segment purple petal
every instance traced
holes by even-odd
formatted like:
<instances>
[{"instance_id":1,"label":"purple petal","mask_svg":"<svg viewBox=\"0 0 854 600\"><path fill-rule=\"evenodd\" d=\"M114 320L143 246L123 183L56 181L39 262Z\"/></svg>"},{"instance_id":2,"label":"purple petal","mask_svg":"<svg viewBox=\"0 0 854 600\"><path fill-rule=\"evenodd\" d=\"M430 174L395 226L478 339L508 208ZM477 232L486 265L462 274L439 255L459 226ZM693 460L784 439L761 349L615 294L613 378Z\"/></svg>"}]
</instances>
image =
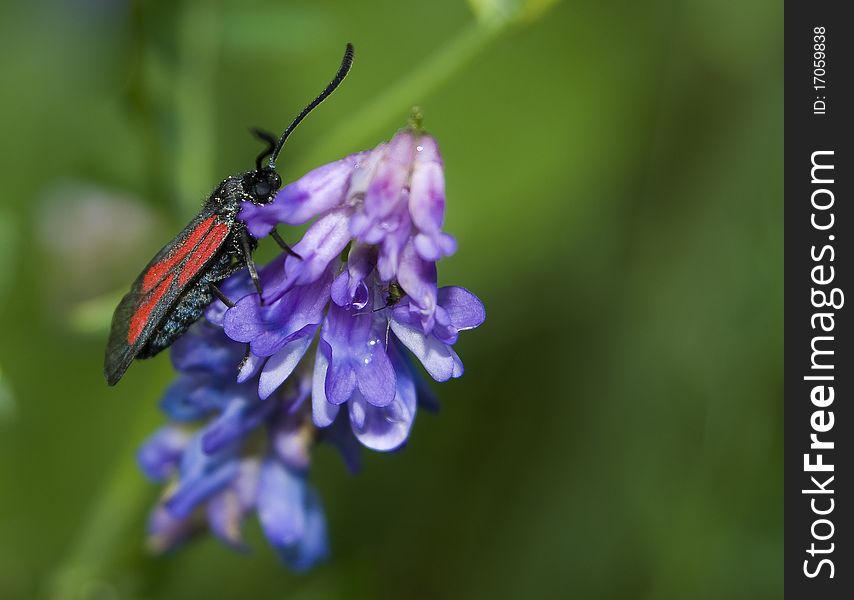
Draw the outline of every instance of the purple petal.
<instances>
[{"instance_id":1,"label":"purple petal","mask_svg":"<svg viewBox=\"0 0 854 600\"><path fill-rule=\"evenodd\" d=\"M478 327L484 322L486 317L484 305L477 296L465 288L457 286L447 286L439 289L437 297L439 305L443 307L449 316L451 324L459 331L468 330Z\"/></svg>"},{"instance_id":2,"label":"purple petal","mask_svg":"<svg viewBox=\"0 0 854 600\"><path fill-rule=\"evenodd\" d=\"M354 243L348 256L347 263L347 269L350 274L351 278L362 281L368 278L373 269L376 262L377 253L375 248L364 244Z\"/></svg>"},{"instance_id":3,"label":"purple petal","mask_svg":"<svg viewBox=\"0 0 854 600\"><path fill-rule=\"evenodd\" d=\"M215 535L231 547L240 550L246 549L243 542L241 528L242 522L247 513L254 507L259 468L259 462L253 458L241 461L237 475L230 486L209 500L207 507L207 515L210 528Z\"/></svg>"},{"instance_id":4,"label":"purple petal","mask_svg":"<svg viewBox=\"0 0 854 600\"><path fill-rule=\"evenodd\" d=\"M257 508L259 519L265 535L271 544L277 549L287 548L297 545L305 534L306 526L305 501L306 485L304 478L294 473L272 457L268 457L262 464L258 483Z\"/></svg>"},{"instance_id":5,"label":"purple petal","mask_svg":"<svg viewBox=\"0 0 854 600\"><path fill-rule=\"evenodd\" d=\"M451 320L446 310L441 305L436 308L434 315L435 321L431 334L445 344L452 345L456 343L458 339L458 330L451 324Z\"/></svg>"},{"instance_id":6,"label":"purple petal","mask_svg":"<svg viewBox=\"0 0 854 600\"><path fill-rule=\"evenodd\" d=\"M396 278L400 267L401 255L409 239L412 228L409 218L404 210L399 215L399 220L392 225L387 222L383 224L385 228L381 242L379 257L377 263L377 268L380 278L384 281L389 281Z\"/></svg>"},{"instance_id":7,"label":"purple petal","mask_svg":"<svg viewBox=\"0 0 854 600\"><path fill-rule=\"evenodd\" d=\"M390 343L392 355L397 370L405 369L415 385L416 389L418 407L429 411L435 413L440 410L440 405L439 400L428 381L415 366L411 356L397 340L393 338Z\"/></svg>"},{"instance_id":8,"label":"purple petal","mask_svg":"<svg viewBox=\"0 0 854 600\"><path fill-rule=\"evenodd\" d=\"M263 367L267 360L267 357L260 357L253 354L250 352L245 357L240 366L237 378L237 383L243 383L249 380L258 374Z\"/></svg>"},{"instance_id":9,"label":"purple petal","mask_svg":"<svg viewBox=\"0 0 854 600\"><path fill-rule=\"evenodd\" d=\"M413 243L409 242L404 248L398 273L398 282L409 297L411 303L418 307L422 315L422 327L426 334L432 329L434 313L437 301L437 290L436 283L437 279L436 266L434 262L426 261L416 253Z\"/></svg>"},{"instance_id":10,"label":"purple petal","mask_svg":"<svg viewBox=\"0 0 854 600\"><path fill-rule=\"evenodd\" d=\"M252 295L241 298L226 314L223 323L225 333L235 341L250 343L252 353L259 357L270 356L278 352L287 344L297 338L313 334L313 327L321 322L324 308L328 301L331 278L331 269L327 269L324 275L309 285L294 287L271 304L261 305L257 295Z\"/></svg>"},{"instance_id":11,"label":"purple petal","mask_svg":"<svg viewBox=\"0 0 854 600\"><path fill-rule=\"evenodd\" d=\"M325 382L324 394L328 402L337 405L344 403L350 398L357 385L355 369L351 363L349 355L349 346L352 329L357 325L367 323L368 315L354 316L347 310L332 304L324 321L321 332L321 340L325 343L324 352L328 352L328 364Z\"/></svg>"},{"instance_id":12,"label":"purple petal","mask_svg":"<svg viewBox=\"0 0 854 600\"><path fill-rule=\"evenodd\" d=\"M198 504L204 501L227 485L235 475L237 466L235 462L231 461L222 464L204 476L186 483L182 481L174 495L170 497L166 504L166 508L177 518L186 518Z\"/></svg>"},{"instance_id":13,"label":"purple petal","mask_svg":"<svg viewBox=\"0 0 854 600\"><path fill-rule=\"evenodd\" d=\"M305 515L303 535L296 545L277 548L280 558L292 569L299 572L306 571L320 561L328 557L329 547L325 515L316 492L310 487L306 490L305 499Z\"/></svg>"},{"instance_id":14,"label":"purple petal","mask_svg":"<svg viewBox=\"0 0 854 600\"><path fill-rule=\"evenodd\" d=\"M416 409L416 387L406 369L397 369L396 394L393 402L384 407L377 407L370 404L359 393L355 394L349 403L349 412L352 429L358 440L367 447L379 451L389 451L398 448L406 441L414 420Z\"/></svg>"},{"instance_id":15,"label":"purple petal","mask_svg":"<svg viewBox=\"0 0 854 600\"><path fill-rule=\"evenodd\" d=\"M442 161L436 141L430 136L423 136L418 139L414 161L410 187L411 191L410 195L409 208L413 222L419 230L428 234L435 234L440 232L444 221L445 201L445 181Z\"/></svg>"},{"instance_id":16,"label":"purple petal","mask_svg":"<svg viewBox=\"0 0 854 600\"><path fill-rule=\"evenodd\" d=\"M294 413L290 413L286 411L281 411L271 429L271 443L276 456L288 467L296 471L303 471L308 468L310 461L310 451L313 441L314 428L305 418L305 414L301 411Z\"/></svg>"},{"instance_id":17,"label":"purple petal","mask_svg":"<svg viewBox=\"0 0 854 600\"><path fill-rule=\"evenodd\" d=\"M227 311L223 320L223 327L226 334L233 340L246 343L254 340L265 332L269 327L269 322L274 321L281 311L277 310L276 304L271 305L261 305L257 295L247 295L239 300L236 304Z\"/></svg>"},{"instance_id":18,"label":"purple petal","mask_svg":"<svg viewBox=\"0 0 854 600\"><path fill-rule=\"evenodd\" d=\"M437 261L446 256L450 256L456 252L457 246L456 240L448 234L440 232L432 235L422 233L418 233L414 238L414 245L417 252L424 260L431 261Z\"/></svg>"},{"instance_id":19,"label":"purple petal","mask_svg":"<svg viewBox=\"0 0 854 600\"><path fill-rule=\"evenodd\" d=\"M394 390L395 380L395 372L386 353L384 339L375 335L368 342L368 350L362 356L357 372L358 386L359 390L365 399L374 406L385 406L392 402L394 397L390 390ZM382 319L381 323L387 323L386 319Z\"/></svg>"},{"instance_id":20,"label":"purple petal","mask_svg":"<svg viewBox=\"0 0 854 600\"><path fill-rule=\"evenodd\" d=\"M281 253L260 269L259 274L262 286L263 296L266 304L271 304L274 300L279 298L290 288L285 276L285 263L289 255L285 253ZM247 277L248 287L237 289L232 293L228 292L224 287L222 291L234 302L235 302L247 294L252 294L256 293L254 286L249 278L247 273ZM242 290L246 290L244 294L238 293Z\"/></svg>"},{"instance_id":21,"label":"purple petal","mask_svg":"<svg viewBox=\"0 0 854 600\"><path fill-rule=\"evenodd\" d=\"M160 428L145 441L137 453L137 460L140 467L147 477L155 481L164 481L177 469L183 452L191 438L191 434L185 428L171 424Z\"/></svg>"},{"instance_id":22,"label":"purple petal","mask_svg":"<svg viewBox=\"0 0 854 600\"><path fill-rule=\"evenodd\" d=\"M260 267L259 274L265 298L280 296L284 291L284 264L287 254L279 254L267 264ZM242 269L218 285L223 294L233 302L237 301L247 295L257 293L251 279L247 269ZM205 315L208 321L213 324L221 327L225 313L230 309L217 298L206 309Z\"/></svg>"},{"instance_id":23,"label":"purple petal","mask_svg":"<svg viewBox=\"0 0 854 600\"><path fill-rule=\"evenodd\" d=\"M351 233L354 237L361 237L368 234L368 230L375 226L374 219L366 214L364 210L364 198L386 151L388 144L382 143L375 148L359 165L352 175L347 196L347 205L356 209L351 216L349 225Z\"/></svg>"},{"instance_id":24,"label":"purple petal","mask_svg":"<svg viewBox=\"0 0 854 600\"><path fill-rule=\"evenodd\" d=\"M337 304L344 307L349 306L351 302L350 285L350 277L348 272L344 270L335 277L331 286L330 293L332 300Z\"/></svg>"},{"instance_id":25,"label":"purple petal","mask_svg":"<svg viewBox=\"0 0 854 600\"><path fill-rule=\"evenodd\" d=\"M280 350L268 359L261 373L258 389L259 397L263 400L269 397L292 373L304 355L311 343L317 326L310 326L304 331L306 335L299 337L288 343Z\"/></svg>"},{"instance_id":26,"label":"purple petal","mask_svg":"<svg viewBox=\"0 0 854 600\"><path fill-rule=\"evenodd\" d=\"M335 280L332 285L331 292L332 300L340 306L354 308L361 311L370 299L369 291L365 281L373 270L376 262L376 249L372 246L360 243L354 243L348 256L347 267Z\"/></svg>"},{"instance_id":27,"label":"purple petal","mask_svg":"<svg viewBox=\"0 0 854 600\"><path fill-rule=\"evenodd\" d=\"M328 402L325 390L325 383L327 378L328 364L328 356L331 355L331 349L327 343L321 339L318 344L315 360L315 364L313 377L312 402L312 415L314 424L319 427L327 427L334 421L339 409L338 405Z\"/></svg>"},{"instance_id":28,"label":"purple petal","mask_svg":"<svg viewBox=\"0 0 854 600\"><path fill-rule=\"evenodd\" d=\"M383 151L375 150L380 159L365 192L362 207L353 214L350 223L350 230L352 235L366 244L379 245L381 250L377 265L382 279L387 281L394 278L402 249L411 232L411 222L408 209L409 187L409 177L414 157L414 138L411 132L405 131L396 135Z\"/></svg>"},{"instance_id":29,"label":"purple petal","mask_svg":"<svg viewBox=\"0 0 854 600\"><path fill-rule=\"evenodd\" d=\"M387 238L394 237L400 239L405 239L411 229L411 221L406 207L408 196L408 191L405 187L400 193L400 198L393 206L393 210L382 217L374 217L363 211L358 211L353 214L350 223L351 234L362 242L369 245L375 245L383 243Z\"/></svg>"},{"instance_id":30,"label":"purple petal","mask_svg":"<svg viewBox=\"0 0 854 600\"><path fill-rule=\"evenodd\" d=\"M220 409L226 402L226 389L229 385L224 385L221 379L213 375L202 373L189 375L182 375L169 386L160 402L160 408L173 420L181 422L193 421L203 418L212 412Z\"/></svg>"},{"instance_id":31,"label":"purple petal","mask_svg":"<svg viewBox=\"0 0 854 600\"><path fill-rule=\"evenodd\" d=\"M244 296L256 292L255 288L252 282L247 269L242 269L224 281L217 284L219 288L227 298L234 302ZM221 327L223 318L229 307L224 304L220 299L215 298L205 311L205 316L208 321L213 324ZM278 262L283 265L283 258L279 260L274 259L271 263L262 268L259 274L264 284L269 277L270 270L276 267L272 264Z\"/></svg>"},{"instance_id":32,"label":"purple petal","mask_svg":"<svg viewBox=\"0 0 854 600\"><path fill-rule=\"evenodd\" d=\"M394 371L386 354L384 344L385 326L386 320L381 316L370 313L357 314L332 304L327 315L321 334L322 339L327 343L331 353L326 380L325 394L330 403L339 404L347 401L357 387L369 402L378 406L384 406L391 402L394 396Z\"/></svg>"},{"instance_id":33,"label":"purple petal","mask_svg":"<svg viewBox=\"0 0 854 600\"><path fill-rule=\"evenodd\" d=\"M331 290L331 298L338 306L362 310L366 306L369 299L369 291L367 286L363 280L354 279L346 270L337 276L332 285Z\"/></svg>"},{"instance_id":34,"label":"purple petal","mask_svg":"<svg viewBox=\"0 0 854 600\"><path fill-rule=\"evenodd\" d=\"M202 372L232 375L242 356L242 349L223 334L221 329L204 322L200 322L195 325L184 335L179 337L172 345L170 354L173 365L176 370L183 372Z\"/></svg>"},{"instance_id":35,"label":"purple petal","mask_svg":"<svg viewBox=\"0 0 854 600\"><path fill-rule=\"evenodd\" d=\"M260 460L257 458L249 458L241 460L238 474L231 486L237 493L238 498L245 512L254 509L256 504L258 479L260 471Z\"/></svg>"},{"instance_id":36,"label":"purple petal","mask_svg":"<svg viewBox=\"0 0 854 600\"><path fill-rule=\"evenodd\" d=\"M402 192L408 185L415 153L415 140L411 132L404 130L395 135L386 148L367 189L364 200L365 211L373 220L381 220L398 210Z\"/></svg>"},{"instance_id":37,"label":"purple petal","mask_svg":"<svg viewBox=\"0 0 854 600\"><path fill-rule=\"evenodd\" d=\"M430 375L439 382L462 376L463 372L463 365L453 348L431 335L426 335L419 330L403 324L392 318L391 328L398 340L416 356Z\"/></svg>"},{"instance_id":38,"label":"purple petal","mask_svg":"<svg viewBox=\"0 0 854 600\"><path fill-rule=\"evenodd\" d=\"M227 488L209 500L206 507L208 522L212 533L217 537L233 548L241 550L245 549L243 542L241 527L243 515L237 493L231 488Z\"/></svg>"},{"instance_id":39,"label":"purple petal","mask_svg":"<svg viewBox=\"0 0 854 600\"><path fill-rule=\"evenodd\" d=\"M303 429L286 432L278 432L274 440L274 449L278 458L289 467L295 470L303 470L307 469L310 463L310 457L308 445L307 430Z\"/></svg>"},{"instance_id":40,"label":"purple petal","mask_svg":"<svg viewBox=\"0 0 854 600\"><path fill-rule=\"evenodd\" d=\"M182 457L179 484L174 493L165 503L166 508L171 512L173 516L180 519L188 517L196 506L229 484L237 472L238 464L229 451L224 451L210 456L202 450L201 434L196 434L189 443Z\"/></svg>"},{"instance_id":41,"label":"purple petal","mask_svg":"<svg viewBox=\"0 0 854 600\"><path fill-rule=\"evenodd\" d=\"M456 287L446 287L439 290L438 297L439 306L437 306L435 313L435 322L431 333L443 343L451 345L456 343L460 331L475 328L485 321L485 311L483 305L476 296L464 288ZM394 317L399 319L404 324L411 325L412 315L403 315L401 311L396 311Z\"/></svg>"},{"instance_id":42,"label":"purple petal","mask_svg":"<svg viewBox=\"0 0 854 600\"><path fill-rule=\"evenodd\" d=\"M202 438L202 450L208 454L213 454L257 429L261 426L275 407L275 403L236 397L230 401L223 412L205 428Z\"/></svg>"},{"instance_id":43,"label":"purple petal","mask_svg":"<svg viewBox=\"0 0 854 600\"><path fill-rule=\"evenodd\" d=\"M421 328L421 310L415 305L411 303L409 297L404 297L397 305L390 307L391 311L391 318L406 326L419 329Z\"/></svg>"},{"instance_id":44,"label":"purple petal","mask_svg":"<svg viewBox=\"0 0 854 600\"><path fill-rule=\"evenodd\" d=\"M325 388L325 394L329 402L336 405L340 405L350 399L357 387L357 382L356 373L350 361L346 359L337 360L333 358L330 368L327 373Z\"/></svg>"},{"instance_id":45,"label":"purple petal","mask_svg":"<svg viewBox=\"0 0 854 600\"><path fill-rule=\"evenodd\" d=\"M351 239L348 225L349 217L349 209L345 208L332 211L314 222L300 241L293 248L302 258L288 256L285 262L285 279L282 287L286 290L294 286L309 284L321 278L329 264L338 257ZM265 300L270 301L275 300L281 293L268 295L265 290Z\"/></svg>"}]
</instances>

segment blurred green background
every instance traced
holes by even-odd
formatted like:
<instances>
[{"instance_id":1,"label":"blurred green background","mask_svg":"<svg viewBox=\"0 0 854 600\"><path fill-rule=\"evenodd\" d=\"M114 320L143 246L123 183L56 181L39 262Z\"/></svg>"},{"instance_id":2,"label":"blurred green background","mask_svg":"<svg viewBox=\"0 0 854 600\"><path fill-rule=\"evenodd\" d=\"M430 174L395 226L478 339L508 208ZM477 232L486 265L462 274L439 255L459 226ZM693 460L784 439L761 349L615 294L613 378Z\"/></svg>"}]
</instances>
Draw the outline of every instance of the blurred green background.
<instances>
[{"instance_id":1,"label":"blurred green background","mask_svg":"<svg viewBox=\"0 0 854 600\"><path fill-rule=\"evenodd\" d=\"M245 598L331 599L388 598L780 598L782 591L782 5L774 1L649 0L351 2L50 0L36 3L4 3L0 9L0 117L3 193L0 224L0 598ZM466 285L485 300L488 322L457 345L468 371L463 379L436 387L443 404L439 415L420 413L407 449L395 455L366 454L363 474L350 477L329 448L317 449L312 474L327 507L334 556L304 576L281 569L254 523L248 527L253 553L239 556L208 538L159 559L143 551L145 513L158 492L134 467L135 446L162 420L155 403L171 376L167 356L136 364L117 388L108 390L101 372L107 309L155 251L178 231L221 177L249 168L259 147L248 126L279 130L329 80L347 40L357 47L357 64L343 87L294 134L280 161L285 179L390 137L417 103L446 157L448 197L447 229L459 238L460 252L440 265L440 283Z\"/></svg>"}]
</instances>

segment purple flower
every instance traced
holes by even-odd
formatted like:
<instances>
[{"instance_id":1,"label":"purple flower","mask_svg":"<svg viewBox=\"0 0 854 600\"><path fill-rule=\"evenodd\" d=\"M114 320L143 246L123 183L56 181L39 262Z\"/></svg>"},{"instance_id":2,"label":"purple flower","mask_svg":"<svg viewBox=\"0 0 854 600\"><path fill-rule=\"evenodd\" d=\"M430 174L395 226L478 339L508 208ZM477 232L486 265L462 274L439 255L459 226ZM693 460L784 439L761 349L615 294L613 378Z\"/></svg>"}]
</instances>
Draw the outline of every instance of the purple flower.
<instances>
[{"instance_id":1,"label":"purple flower","mask_svg":"<svg viewBox=\"0 0 854 600\"><path fill-rule=\"evenodd\" d=\"M463 375L463 364L452 347L457 340L459 331L476 328L485 321L485 310L479 299L463 287L451 286L438 289L434 323L427 334L423 326L423 314L421 308L405 299L393 309L389 322L391 330L404 346L416 356L433 379L440 382Z\"/></svg>"},{"instance_id":2,"label":"purple flower","mask_svg":"<svg viewBox=\"0 0 854 600\"><path fill-rule=\"evenodd\" d=\"M323 325L318 350L327 362L328 375L325 380L324 394L332 404L340 405L357 393L374 406L386 406L394 400L395 372L383 343L384 326L383 319L370 312L354 314L355 310L342 308L333 303L330 307Z\"/></svg>"},{"instance_id":3,"label":"purple flower","mask_svg":"<svg viewBox=\"0 0 854 600\"><path fill-rule=\"evenodd\" d=\"M388 143L381 144L372 151L358 153L316 169L282 189L271 204L262 206L245 203L240 215L254 236L266 236L277 223L301 224L313 218L318 218L294 249L304 258L289 257L285 262L286 286L308 283L319 277L326 265L340 254L349 241L355 240L378 248L377 270L382 281L399 280L406 291L418 301L430 303L428 286L435 285L435 273L428 265L456 251L456 241L441 230L444 221L445 189L443 166L436 140L430 136L405 128ZM412 247L405 257L406 246Z\"/></svg>"},{"instance_id":4,"label":"purple flower","mask_svg":"<svg viewBox=\"0 0 854 600\"><path fill-rule=\"evenodd\" d=\"M263 463L258 483L258 515L266 537L284 561L296 570L305 570L328 554L328 547L325 518L317 494L306 482L304 476L290 469L279 460L269 456Z\"/></svg>"},{"instance_id":5,"label":"purple flower","mask_svg":"<svg viewBox=\"0 0 854 600\"><path fill-rule=\"evenodd\" d=\"M224 336L222 328L202 321L195 326L172 347L173 362L179 370L179 378L169 389L162 405L173 421L160 429L145 442L138 454L139 465L152 480L170 483L149 517L149 546L158 552L171 549L207 526L213 534L232 547L242 550L242 522L251 514L257 512L268 539L286 563L298 570L307 568L327 555L325 519L316 494L307 482L309 449L316 436L307 399L311 381L309 377L295 378L271 397L259 399L257 377L240 384L234 380L243 355L241 345ZM270 481L271 471L287 478L291 486L301 488L301 504L288 505L292 511L302 510L307 525L301 529L293 529L287 538L281 536L282 523L266 516L270 506L281 505L280 487ZM253 440L259 432L268 434L271 448L263 459L252 454ZM193 430L192 423L203 421Z\"/></svg>"},{"instance_id":6,"label":"purple flower","mask_svg":"<svg viewBox=\"0 0 854 600\"><path fill-rule=\"evenodd\" d=\"M245 206L240 215L255 236L267 235L276 224L302 224L316 218L295 248L302 258L287 256L276 270L262 272L265 306L251 292L225 313L224 330L234 340L250 344L252 372L261 370L259 395L263 398L274 392L309 354L310 341L318 339L313 358L312 411L315 426L325 428L335 423L341 407L346 404L352 431L361 444L376 450L392 450L406 442L416 411L418 391L424 388L404 357L410 351L437 382L461 376L464 365L453 348L461 331L479 326L486 319L483 305L472 293L460 287L437 288L437 261L457 250L455 240L442 230L445 208L445 185L442 159L435 139L413 128L401 130L391 141L318 168L280 190L272 204ZM346 261L337 260L349 244Z\"/></svg>"},{"instance_id":7,"label":"purple flower","mask_svg":"<svg viewBox=\"0 0 854 600\"><path fill-rule=\"evenodd\" d=\"M176 469L191 438L191 434L185 428L173 423L162 427L149 437L137 453L137 459L141 469L152 481L161 482L167 480L171 473Z\"/></svg>"},{"instance_id":8,"label":"purple flower","mask_svg":"<svg viewBox=\"0 0 854 600\"><path fill-rule=\"evenodd\" d=\"M436 382L462 376L464 366L454 348L461 331L477 327L486 320L483 303L462 286L437 287L437 261L456 251L456 241L444 231L445 191L443 164L435 139L412 127L399 132L391 141L319 168L283 188L269 205L244 204L239 217L255 237L265 237L277 224L311 224L294 248L301 258L282 254L260 270L264 299L259 298L245 271L235 275L219 286L234 306L215 301L206 309L206 317L173 345L172 358L179 377L167 390L160 405L171 421L147 439L138 456L143 471L153 480L168 484L149 521L150 547L166 551L206 528L232 548L243 549L242 521L256 514L269 544L292 569L304 570L329 554L325 519L318 495L308 480L312 446L325 441L338 449L349 471L359 470L359 447L386 452L402 448L409 439L418 407L436 408L437 403L417 366L418 362Z\"/></svg>"},{"instance_id":9,"label":"purple flower","mask_svg":"<svg viewBox=\"0 0 854 600\"><path fill-rule=\"evenodd\" d=\"M308 284L291 287L271 303L261 305L256 294L245 295L224 316L223 327L226 334L236 341L248 343L252 356L265 361L253 360L249 362L250 368L242 371L239 380L244 381L260 369L259 394L262 399L266 398L289 377L307 350L322 319L325 306L328 302L331 279L331 268L325 265L326 274Z\"/></svg>"}]
</instances>

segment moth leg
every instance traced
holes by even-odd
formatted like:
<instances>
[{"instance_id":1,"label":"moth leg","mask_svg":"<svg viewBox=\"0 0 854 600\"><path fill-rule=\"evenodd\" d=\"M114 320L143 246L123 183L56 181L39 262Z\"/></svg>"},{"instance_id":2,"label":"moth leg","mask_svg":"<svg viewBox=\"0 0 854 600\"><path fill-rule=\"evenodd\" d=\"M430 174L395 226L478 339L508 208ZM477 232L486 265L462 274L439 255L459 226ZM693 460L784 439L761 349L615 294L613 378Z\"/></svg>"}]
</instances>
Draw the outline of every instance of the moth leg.
<instances>
[{"instance_id":1,"label":"moth leg","mask_svg":"<svg viewBox=\"0 0 854 600\"><path fill-rule=\"evenodd\" d=\"M291 248L282 238L275 227L271 231L270 235L283 250L288 254L302 260L302 257Z\"/></svg>"},{"instance_id":2,"label":"moth leg","mask_svg":"<svg viewBox=\"0 0 854 600\"><path fill-rule=\"evenodd\" d=\"M209 288L213 294L218 299L229 308L235 307L235 303L228 298L214 283L210 282L209 284Z\"/></svg>"},{"instance_id":3,"label":"moth leg","mask_svg":"<svg viewBox=\"0 0 854 600\"><path fill-rule=\"evenodd\" d=\"M245 262L251 278L259 296L260 301L263 305L263 292L259 276L253 259L251 253L251 248L247 233L245 229L240 229L239 238L244 260Z\"/></svg>"},{"instance_id":4,"label":"moth leg","mask_svg":"<svg viewBox=\"0 0 854 600\"><path fill-rule=\"evenodd\" d=\"M236 304L217 286L215 282L208 282L209 289L213 295L229 308L233 307ZM217 279L217 283L225 280L243 269L245 265L241 263L236 263L229 266Z\"/></svg>"},{"instance_id":5,"label":"moth leg","mask_svg":"<svg viewBox=\"0 0 854 600\"><path fill-rule=\"evenodd\" d=\"M240 362L238 366L238 373L243 370L244 367L249 358L251 350L250 344L246 343L243 357Z\"/></svg>"},{"instance_id":6,"label":"moth leg","mask_svg":"<svg viewBox=\"0 0 854 600\"><path fill-rule=\"evenodd\" d=\"M242 263L235 263L228 267L224 274L223 274L217 278L217 282L227 279L244 268L246 264Z\"/></svg>"}]
</instances>

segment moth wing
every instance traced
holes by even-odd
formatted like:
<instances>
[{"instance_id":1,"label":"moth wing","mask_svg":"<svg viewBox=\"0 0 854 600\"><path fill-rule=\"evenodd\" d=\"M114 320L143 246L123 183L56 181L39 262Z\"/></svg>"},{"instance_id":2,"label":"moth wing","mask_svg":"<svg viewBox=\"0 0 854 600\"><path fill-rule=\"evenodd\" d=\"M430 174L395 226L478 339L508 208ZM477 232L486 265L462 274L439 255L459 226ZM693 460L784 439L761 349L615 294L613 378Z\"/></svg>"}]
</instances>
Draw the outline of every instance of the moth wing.
<instances>
[{"instance_id":1,"label":"moth wing","mask_svg":"<svg viewBox=\"0 0 854 600\"><path fill-rule=\"evenodd\" d=\"M160 250L141 273L117 307L113 315L108 343L105 354L104 373L109 385L115 385L170 311L178 301L184 291L194 284L225 243L232 228L229 224L218 219L217 215L211 211L203 211L175 238Z\"/></svg>"}]
</instances>

